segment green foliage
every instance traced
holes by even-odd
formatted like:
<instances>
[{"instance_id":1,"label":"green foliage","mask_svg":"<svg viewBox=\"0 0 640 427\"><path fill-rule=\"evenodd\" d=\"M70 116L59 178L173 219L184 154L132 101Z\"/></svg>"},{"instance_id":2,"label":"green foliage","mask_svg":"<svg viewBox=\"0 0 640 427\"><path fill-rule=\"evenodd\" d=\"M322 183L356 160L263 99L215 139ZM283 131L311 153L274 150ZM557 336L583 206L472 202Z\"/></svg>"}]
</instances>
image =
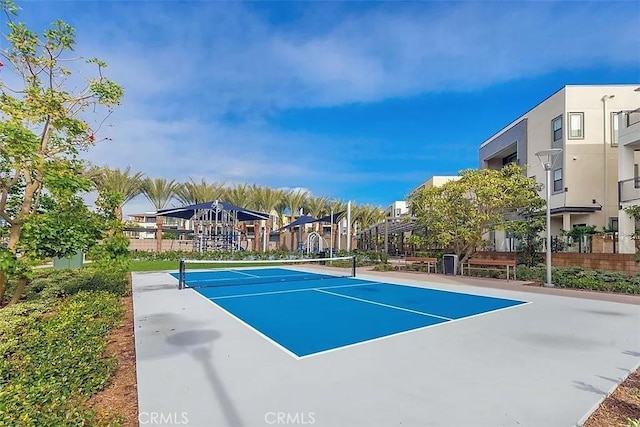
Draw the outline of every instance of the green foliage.
<instances>
[{"instance_id":1,"label":"green foliage","mask_svg":"<svg viewBox=\"0 0 640 427\"><path fill-rule=\"evenodd\" d=\"M532 179L525 176L522 168L512 164L498 170L485 169L461 171L461 179L447 182L439 187L424 188L410 195L410 204L418 224L426 228L424 243L438 247L450 247L462 262L484 244L483 235L490 231L517 228L517 221L538 214L546 203L538 194L539 185Z\"/></svg>"},{"instance_id":2,"label":"green foliage","mask_svg":"<svg viewBox=\"0 0 640 427\"><path fill-rule=\"evenodd\" d=\"M88 246L95 235L92 222L77 202L75 195L90 188L90 182L83 176L78 154L94 144L96 129L92 129L85 119L85 112L110 114L114 106L120 103L123 89L105 77L103 70L106 64L98 60L90 61L95 74L83 71L86 83L84 87L69 83L70 71L66 66L80 59L71 59L75 44L75 29L59 19L39 34L28 29L24 23L14 22L18 9L13 2L0 1L0 9L7 19L6 43L1 44L0 54L5 62L3 73L14 74L3 81L19 84L13 88L0 81L0 139L2 147L0 151L0 215L8 224L8 230L3 230L3 237L8 236L7 250L12 253L21 252L21 267L28 267L29 260L72 253L79 248ZM4 299L7 274L21 275L20 283L24 285L25 269L5 268L0 271L0 300ZM12 302L17 301L22 291L22 286L18 286ZM73 222L74 214L81 214L76 219L78 223ZM55 200L55 205L46 204Z\"/></svg>"},{"instance_id":3,"label":"green foliage","mask_svg":"<svg viewBox=\"0 0 640 427\"><path fill-rule=\"evenodd\" d=\"M128 282L128 276L125 271L117 269L112 269L107 271L90 267L79 270L75 269L40 271L34 273L27 295L28 300L39 298L49 299L50 298L60 298L75 294L82 291L105 291L117 296L123 296L128 295L129 291Z\"/></svg>"},{"instance_id":4,"label":"green foliage","mask_svg":"<svg viewBox=\"0 0 640 427\"><path fill-rule=\"evenodd\" d=\"M597 233L596 226L577 226L569 230L564 232L565 235L571 238L575 241L577 241L583 236L588 235L592 235Z\"/></svg>"},{"instance_id":5,"label":"green foliage","mask_svg":"<svg viewBox=\"0 0 640 427\"><path fill-rule=\"evenodd\" d=\"M104 387L115 366L114 360L104 358L107 337L112 328L118 324L124 311L116 296L105 292L81 292L64 300L51 316L41 316L48 306L35 303L23 303L0 312L0 324L11 323L12 328L0 328L0 341L3 345L3 357L0 362L0 425L50 426L75 425L101 425L105 424L87 404L89 397Z\"/></svg>"},{"instance_id":6,"label":"green foliage","mask_svg":"<svg viewBox=\"0 0 640 427\"><path fill-rule=\"evenodd\" d=\"M626 427L640 427L640 418L628 418L626 421Z\"/></svg>"},{"instance_id":7,"label":"green foliage","mask_svg":"<svg viewBox=\"0 0 640 427\"><path fill-rule=\"evenodd\" d=\"M623 209L627 214L633 218L633 219L638 220L640 219L640 205L630 205L628 206L627 206Z\"/></svg>"},{"instance_id":8,"label":"green foliage","mask_svg":"<svg viewBox=\"0 0 640 427\"><path fill-rule=\"evenodd\" d=\"M89 258L95 261L96 267L107 272L112 269L123 270L128 270L130 259L129 242L129 238L125 236L121 231L117 233L107 237L101 242L91 248L88 254Z\"/></svg>"},{"instance_id":9,"label":"green foliage","mask_svg":"<svg viewBox=\"0 0 640 427\"><path fill-rule=\"evenodd\" d=\"M620 293L631 294L635 295L640 294L640 275L632 276L627 276L621 273L599 270L588 270L578 267L571 267L567 268L552 268L552 281L556 287ZM523 266L518 266L517 271L518 280L541 282L545 282L546 272L545 267L535 267L531 268Z\"/></svg>"},{"instance_id":10,"label":"green foliage","mask_svg":"<svg viewBox=\"0 0 640 427\"><path fill-rule=\"evenodd\" d=\"M80 198L75 196L67 200L55 203L54 208L40 214L33 214L26 218L23 226L21 239L18 248L33 258L39 260L56 257L63 258L76 253L80 250L86 251L95 244L101 235L101 225L97 216L89 210Z\"/></svg>"},{"instance_id":11,"label":"green foliage","mask_svg":"<svg viewBox=\"0 0 640 427\"><path fill-rule=\"evenodd\" d=\"M375 271L391 271L395 270L395 267L393 265L386 263L382 263L380 264L376 264L373 269Z\"/></svg>"}]
</instances>

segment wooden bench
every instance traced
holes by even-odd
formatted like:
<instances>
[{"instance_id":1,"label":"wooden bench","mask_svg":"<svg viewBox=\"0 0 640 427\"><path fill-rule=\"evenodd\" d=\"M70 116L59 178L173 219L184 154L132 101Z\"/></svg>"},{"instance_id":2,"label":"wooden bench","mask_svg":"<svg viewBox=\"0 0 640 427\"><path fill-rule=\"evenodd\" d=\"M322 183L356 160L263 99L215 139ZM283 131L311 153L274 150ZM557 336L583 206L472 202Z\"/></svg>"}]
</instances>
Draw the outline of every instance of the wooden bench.
<instances>
[{"instance_id":1,"label":"wooden bench","mask_svg":"<svg viewBox=\"0 0 640 427\"><path fill-rule=\"evenodd\" d=\"M431 272L432 266L434 273L437 273L437 258L429 257L404 257L404 263L400 265L408 269L409 266L416 265L427 265L427 272Z\"/></svg>"},{"instance_id":2,"label":"wooden bench","mask_svg":"<svg viewBox=\"0 0 640 427\"><path fill-rule=\"evenodd\" d=\"M468 259L463 265L462 272L464 276L464 267L467 266L467 273L470 277L470 270L474 269L481 270L494 270L503 271L502 267L506 267L507 279L508 281L510 277L510 270L512 267L513 275L513 279L516 280L516 261L507 259L503 260L499 260L485 259L475 258L477 259Z\"/></svg>"}]
</instances>

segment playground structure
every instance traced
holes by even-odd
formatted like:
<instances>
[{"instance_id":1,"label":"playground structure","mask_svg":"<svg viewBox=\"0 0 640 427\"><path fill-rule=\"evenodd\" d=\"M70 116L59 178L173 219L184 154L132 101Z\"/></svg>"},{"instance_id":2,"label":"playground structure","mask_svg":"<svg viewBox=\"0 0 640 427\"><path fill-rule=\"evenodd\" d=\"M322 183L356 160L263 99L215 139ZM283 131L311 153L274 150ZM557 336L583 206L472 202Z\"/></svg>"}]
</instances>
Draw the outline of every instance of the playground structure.
<instances>
[{"instance_id":1,"label":"playground structure","mask_svg":"<svg viewBox=\"0 0 640 427\"><path fill-rule=\"evenodd\" d=\"M242 246L240 223L244 221L260 221L269 219L269 214L238 207L222 201L215 200L210 202L196 204L179 208L166 209L158 211L158 215L186 219L190 221L193 231L193 251L202 253L212 251L235 251L248 249Z\"/></svg>"}]
</instances>

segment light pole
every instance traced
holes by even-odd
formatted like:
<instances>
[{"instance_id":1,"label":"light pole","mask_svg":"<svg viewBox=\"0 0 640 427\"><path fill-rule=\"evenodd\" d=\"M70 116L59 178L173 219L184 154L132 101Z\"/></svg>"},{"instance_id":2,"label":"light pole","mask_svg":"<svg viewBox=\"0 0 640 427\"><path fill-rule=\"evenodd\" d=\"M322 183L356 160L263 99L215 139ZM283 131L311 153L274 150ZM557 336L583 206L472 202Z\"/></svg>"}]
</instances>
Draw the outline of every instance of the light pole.
<instances>
[{"instance_id":1,"label":"light pole","mask_svg":"<svg viewBox=\"0 0 640 427\"><path fill-rule=\"evenodd\" d=\"M607 225L608 219L608 169L607 146L607 114L606 101L615 97L615 95L606 95L601 98L603 105L603 153L604 161L603 159L604 189L604 206L603 208L605 215L604 223Z\"/></svg>"},{"instance_id":2,"label":"light pole","mask_svg":"<svg viewBox=\"0 0 640 427\"><path fill-rule=\"evenodd\" d=\"M558 156L562 151L562 149L556 148L541 151L536 153L545 171L546 180L546 280L545 287L553 287L551 276L551 219L550 210L551 188L551 171Z\"/></svg>"}]
</instances>

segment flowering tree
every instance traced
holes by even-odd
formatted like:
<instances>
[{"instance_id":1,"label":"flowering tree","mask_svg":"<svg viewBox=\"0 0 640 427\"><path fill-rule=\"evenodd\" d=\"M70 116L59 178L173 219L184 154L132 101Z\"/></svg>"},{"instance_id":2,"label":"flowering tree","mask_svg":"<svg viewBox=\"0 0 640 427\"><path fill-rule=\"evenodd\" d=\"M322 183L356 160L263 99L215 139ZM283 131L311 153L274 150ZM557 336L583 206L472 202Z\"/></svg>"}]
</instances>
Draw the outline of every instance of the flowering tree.
<instances>
[{"instance_id":1,"label":"flowering tree","mask_svg":"<svg viewBox=\"0 0 640 427\"><path fill-rule=\"evenodd\" d=\"M101 116L108 116L114 106L119 105L124 89L104 76L105 62L95 58L84 61L80 58L70 56L75 44L75 29L60 20L39 35L26 28L25 24L15 22L18 8L12 1L0 0L0 10L6 17L8 32L6 36L8 47L0 51L3 78L0 82L0 216L7 224L5 246L0 252L0 304L4 298L8 275L15 274L19 284L11 302L19 300L27 281L26 267L43 254L26 242L21 242L23 229L27 223L37 224L36 216L44 214L41 209L43 196L50 194L56 199L56 209L81 209L74 199L78 191L86 190L89 182L82 176L83 166L78 158L80 152L95 144L100 125L92 125L86 119L86 112L104 112ZM85 79L85 85L77 90L78 79L71 81L74 75L69 66L86 62L94 71L93 76ZM78 249L69 244L61 245L51 243L51 248L58 247L53 252L63 256ZM47 234L46 230L40 227L37 235Z\"/></svg>"}]
</instances>

